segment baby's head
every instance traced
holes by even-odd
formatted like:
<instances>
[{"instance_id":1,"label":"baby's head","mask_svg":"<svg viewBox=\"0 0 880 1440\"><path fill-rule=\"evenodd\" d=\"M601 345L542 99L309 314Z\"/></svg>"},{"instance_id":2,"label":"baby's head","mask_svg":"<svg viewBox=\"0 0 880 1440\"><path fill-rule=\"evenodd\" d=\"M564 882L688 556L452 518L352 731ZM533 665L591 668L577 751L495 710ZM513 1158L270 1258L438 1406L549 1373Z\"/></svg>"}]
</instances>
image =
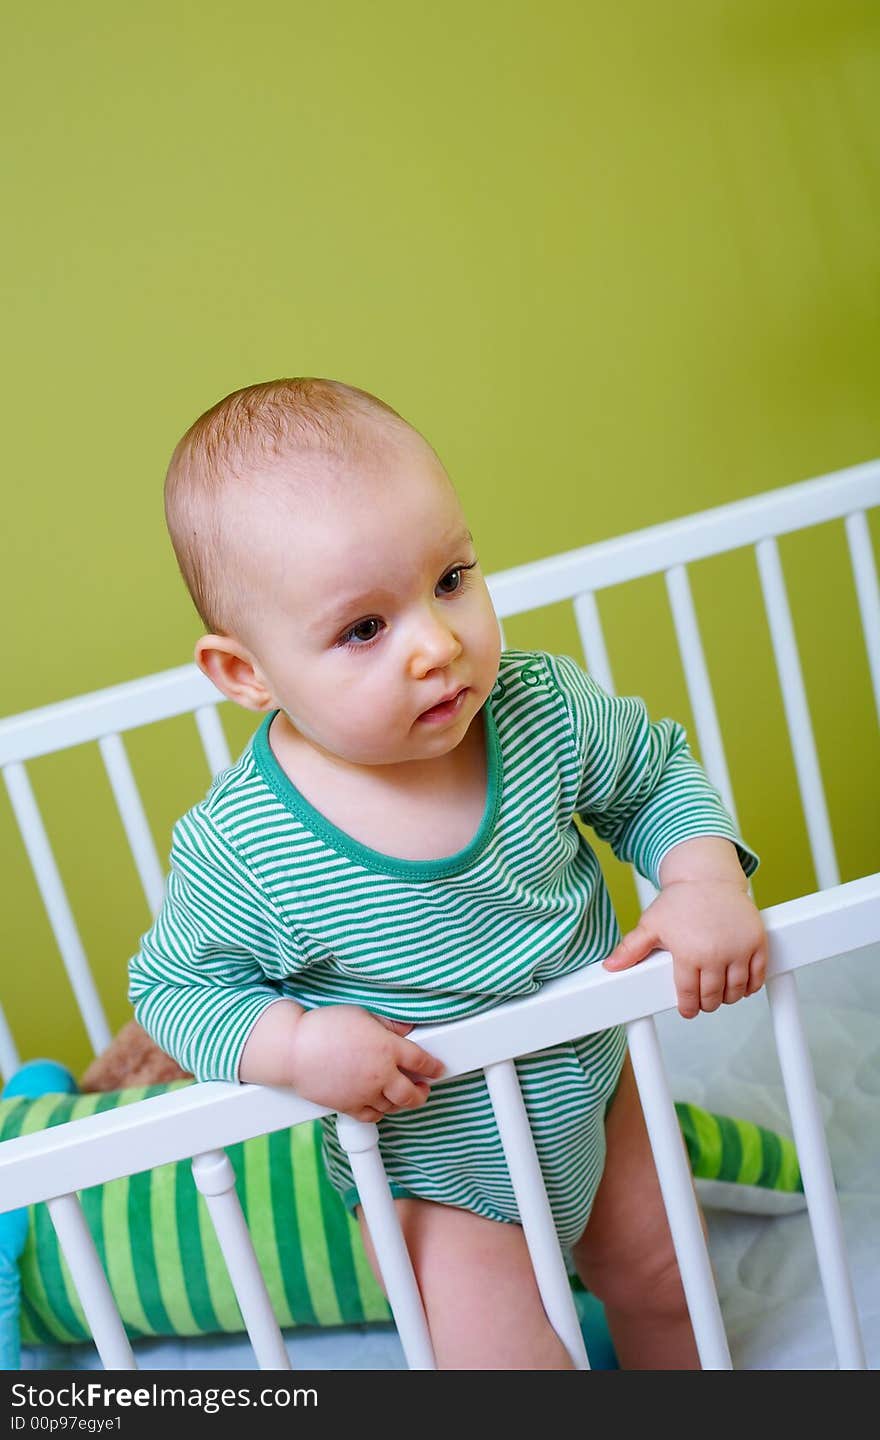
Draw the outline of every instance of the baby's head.
<instances>
[{"instance_id":1,"label":"baby's head","mask_svg":"<svg viewBox=\"0 0 880 1440\"><path fill-rule=\"evenodd\" d=\"M420 434L377 397L336 381L306 378L265 382L230 394L198 419L175 448L165 486L166 519L180 569L207 632L196 644L196 661L223 693L249 710L282 710L289 737L350 765L382 765L436 757L456 748L495 683L500 653L499 628L458 497L437 455ZM463 686L467 688L451 714L422 718L427 709Z\"/></svg>"}]
</instances>

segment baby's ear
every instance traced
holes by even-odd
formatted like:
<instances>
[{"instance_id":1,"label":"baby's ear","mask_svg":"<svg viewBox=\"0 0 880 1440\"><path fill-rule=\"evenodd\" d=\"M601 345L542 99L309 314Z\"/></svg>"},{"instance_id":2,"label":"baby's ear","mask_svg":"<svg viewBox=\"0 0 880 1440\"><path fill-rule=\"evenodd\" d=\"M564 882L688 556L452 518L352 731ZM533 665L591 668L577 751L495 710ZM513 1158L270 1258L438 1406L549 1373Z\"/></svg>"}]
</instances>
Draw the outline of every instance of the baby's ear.
<instances>
[{"instance_id":1,"label":"baby's ear","mask_svg":"<svg viewBox=\"0 0 880 1440\"><path fill-rule=\"evenodd\" d=\"M228 699L245 708L260 711L269 709L274 701L262 675L244 646L233 637L208 634L198 638L193 655L198 666L207 677Z\"/></svg>"}]
</instances>

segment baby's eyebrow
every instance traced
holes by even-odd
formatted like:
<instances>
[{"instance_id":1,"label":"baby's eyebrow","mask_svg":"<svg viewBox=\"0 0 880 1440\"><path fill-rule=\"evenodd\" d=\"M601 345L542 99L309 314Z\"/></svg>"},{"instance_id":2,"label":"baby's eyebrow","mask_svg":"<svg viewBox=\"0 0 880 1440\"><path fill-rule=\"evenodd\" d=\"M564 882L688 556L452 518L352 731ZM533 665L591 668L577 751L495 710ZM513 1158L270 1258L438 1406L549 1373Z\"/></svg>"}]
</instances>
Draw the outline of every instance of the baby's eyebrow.
<instances>
[{"instance_id":1,"label":"baby's eyebrow","mask_svg":"<svg viewBox=\"0 0 880 1440\"><path fill-rule=\"evenodd\" d=\"M369 596L354 595L341 600L337 600L330 611L325 613L316 620L315 628L329 627L343 622L345 618L366 605ZM474 544L472 533L467 529L463 529L443 544L443 549L451 551L460 544L467 542Z\"/></svg>"}]
</instances>

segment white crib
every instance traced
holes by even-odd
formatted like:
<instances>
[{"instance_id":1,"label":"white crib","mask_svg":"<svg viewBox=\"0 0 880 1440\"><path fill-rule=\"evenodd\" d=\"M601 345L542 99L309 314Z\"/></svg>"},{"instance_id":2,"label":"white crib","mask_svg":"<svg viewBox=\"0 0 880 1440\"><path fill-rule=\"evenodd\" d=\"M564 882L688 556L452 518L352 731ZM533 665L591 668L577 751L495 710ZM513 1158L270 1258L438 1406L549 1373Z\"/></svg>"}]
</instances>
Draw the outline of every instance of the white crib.
<instances>
[{"instance_id":1,"label":"white crib","mask_svg":"<svg viewBox=\"0 0 880 1440\"><path fill-rule=\"evenodd\" d=\"M880 874L841 884L777 542L779 536L826 522L844 519L877 709L880 715L880 605L866 510L880 503L880 462L873 462L511 569L488 580L499 620L562 601L572 602L588 669L608 691L614 688L595 592L647 575L664 574L704 765L734 815L736 811L687 571L688 563L754 545L819 891L764 910L772 954L766 992L839 1367L865 1368L866 1362L819 1103L800 1014L794 971L815 962L857 952L880 941ZM538 995L461 1022L411 1032L447 1066L447 1078L483 1067L492 1098L544 1307L577 1368L590 1368L520 1096L513 1058L619 1023L625 1025L703 1368L732 1368L729 1349L653 1017L675 1007L671 956L658 954L631 970L613 976L598 966L547 984ZM313 1119L326 1112L286 1091L209 1082L0 1145L0 1211L46 1200L104 1366L134 1369L135 1360L76 1195L84 1188L192 1156L194 1178L208 1205L259 1367L285 1370L290 1363L247 1232L225 1146ZM219 695L193 664L169 671L0 721L0 762L16 818L83 1019L96 1054L110 1042L110 1031L25 766L38 756L97 741L150 909L157 912L164 878L122 736L128 730L192 712L212 774L232 761L218 714ZM434 1369L430 1337L378 1150L378 1128L340 1116L339 1134L350 1155L407 1363L411 1368ZM9 1075L19 1064L13 1035L0 1011L0 1068ZM651 887L638 880L641 903L651 899Z\"/></svg>"}]
</instances>

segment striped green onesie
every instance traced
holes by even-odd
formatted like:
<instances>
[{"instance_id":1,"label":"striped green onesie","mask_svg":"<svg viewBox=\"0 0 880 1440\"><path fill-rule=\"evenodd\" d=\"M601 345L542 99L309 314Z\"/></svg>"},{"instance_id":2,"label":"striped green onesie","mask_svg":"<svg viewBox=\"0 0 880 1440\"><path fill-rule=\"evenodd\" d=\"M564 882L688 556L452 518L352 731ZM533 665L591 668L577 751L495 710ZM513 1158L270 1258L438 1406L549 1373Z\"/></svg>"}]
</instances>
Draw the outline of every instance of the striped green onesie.
<instances>
[{"instance_id":1,"label":"striped green onesie","mask_svg":"<svg viewBox=\"0 0 880 1440\"><path fill-rule=\"evenodd\" d=\"M668 718L652 724L641 699L610 697L568 656L506 649L485 710L488 782L485 809L477 834L466 848L442 860L412 861L391 857L357 843L311 806L279 767L268 742L269 714L239 758L175 826L164 904L130 965L130 994L138 1020L160 1045L200 1079L235 1080L245 1040L264 1009L286 996L307 1007L349 1002L398 1021L428 1024L471 1015L537 991L544 981L603 959L621 936L596 856L573 820L576 814L656 886L661 858L675 844L698 835L721 835L735 842L746 875L757 867L757 857L741 843L715 789L690 754L683 729ZM570 1246L585 1227L604 1165L604 1109L615 1088L625 1050L625 1032L617 1027L515 1062L560 1240ZM480 1072L436 1084L424 1106L387 1116L380 1124L380 1148L393 1192L461 1206L500 1221L517 1222L518 1215L484 1079ZM357 1200L350 1168L331 1116L324 1118L323 1151L330 1178L351 1210Z\"/></svg>"}]
</instances>

